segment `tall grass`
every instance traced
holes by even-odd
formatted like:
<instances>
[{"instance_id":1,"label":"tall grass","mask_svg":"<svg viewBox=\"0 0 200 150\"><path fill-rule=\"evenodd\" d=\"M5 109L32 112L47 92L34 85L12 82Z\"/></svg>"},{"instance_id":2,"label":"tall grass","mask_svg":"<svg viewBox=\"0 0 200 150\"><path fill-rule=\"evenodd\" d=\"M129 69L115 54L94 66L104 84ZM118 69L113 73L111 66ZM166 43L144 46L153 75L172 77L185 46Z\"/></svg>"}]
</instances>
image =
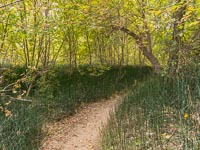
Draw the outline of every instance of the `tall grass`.
<instances>
[{"instance_id":1,"label":"tall grass","mask_svg":"<svg viewBox=\"0 0 200 150\"><path fill-rule=\"evenodd\" d=\"M75 113L75 109L83 102L90 102L105 98L109 96L113 93L129 87L136 81L134 80L140 80L151 72L151 68L147 67L133 67L129 66L123 67L114 67L98 68L90 66L85 66L73 71L69 73L69 69L65 66L58 66L50 70L44 75L38 78L35 85L32 90L31 95L32 103L28 102L14 101L8 106L8 110L12 111L12 116L6 117L2 112L0 115L0 149L5 150L26 150L39 149L41 140L44 135L43 129L44 125L47 121L55 120L59 120L66 116L71 115ZM15 80L9 78L9 76L5 77L10 80ZM18 76L13 76L17 79ZM19 71L20 73L23 71Z\"/></svg>"},{"instance_id":2,"label":"tall grass","mask_svg":"<svg viewBox=\"0 0 200 150\"><path fill-rule=\"evenodd\" d=\"M186 150L200 150L200 71L194 76L186 77L182 76L175 79L171 79L164 77L152 77L144 82L136 85L130 92L116 112L112 114L107 128L102 131L102 150L173 150L177 149Z\"/></svg>"}]
</instances>

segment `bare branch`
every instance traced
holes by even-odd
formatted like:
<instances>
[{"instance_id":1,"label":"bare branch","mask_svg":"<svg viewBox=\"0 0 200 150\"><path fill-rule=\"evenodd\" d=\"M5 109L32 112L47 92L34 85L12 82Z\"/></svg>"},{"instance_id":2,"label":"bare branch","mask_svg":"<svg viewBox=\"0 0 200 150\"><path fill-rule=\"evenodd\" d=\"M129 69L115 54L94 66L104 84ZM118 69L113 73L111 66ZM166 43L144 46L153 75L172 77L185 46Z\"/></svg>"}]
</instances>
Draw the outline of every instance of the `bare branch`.
<instances>
[{"instance_id":1,"label":"bare branch","mask_svg":"<svg viewBox=\"0 0 200 150\"><path fill-rule=\"evenodd\" d=\"M13 91L11 90L13 89L9 89L7 90L0 90L0 93L9 92Z\"/></svg>"},{"instance_id":2,"label":"bare branch","mask_svg":"<svg viewBox=\"0 0 200 150\"><path fill-rule=\"evenodd\" d=\"M24 1L22 0L17 0L15 1L10 3L0 6L0 9L17 3Z\"/></svg>"},{"instance_id":3,"label":"bare branch","mask_svg":"<svg viewBox=\"0 0 200 150\"><path fill-rule=\"evenodd\" d=\"M16 83L12 83L10 84L5 87L4 87L2 91L8 90L6 89L14 85Z\"/></svg>"},{"instance_id":4,"label":"bare branch","mask_svg":"<svg viewBox=\"0 0 200 150\"><path fill-rule=\"evenodd\" d=\"M124 27L114 26L111 27L115 30L120 30L133 37L136 41L140 41L141 39L137 34L132 31L131 31L128 29Z\"/></svg>"},{"instance_id":5,"label":"bare branch","mask_svg":"<svg viewBox=\"0 0 200 150\"><path fill-rule=\"evenodd\" d=\"M12 100L16 100L26 102L32 102L32 100L25 99L19 98L15 98L10 96L9 98Z\"/></svg>"}]
</instances>

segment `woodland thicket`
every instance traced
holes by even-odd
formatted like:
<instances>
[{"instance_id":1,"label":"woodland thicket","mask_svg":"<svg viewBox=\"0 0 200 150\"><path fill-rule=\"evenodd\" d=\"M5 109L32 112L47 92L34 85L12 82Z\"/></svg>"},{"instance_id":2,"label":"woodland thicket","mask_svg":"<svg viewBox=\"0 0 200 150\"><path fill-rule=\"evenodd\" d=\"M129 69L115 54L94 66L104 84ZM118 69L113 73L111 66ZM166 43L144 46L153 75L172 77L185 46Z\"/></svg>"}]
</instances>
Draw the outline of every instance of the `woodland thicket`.
<instances>
[{"instance_id":1,"label":"woodland thicket","mask_svg":"<svg viewBox=\"0 0 200 150\"><path fill-rule=\"evenodd\" d=\"M200 34L200 0L92 0L0 0L0 149L6 150L19 149L38 149L43 135L42 127L47 121L52 120L73 114L78 106L83 102L95 101L109 96L116 91L127 89L131 91L128 97L111 120L110 126L102 136L102 148L109 149L123 149L133 148L137 149L158 148L165 149L160 145L169 146L171 141L175 141L170 148L178 147L198 149L199 125L199 102ZM135 125L131 124L131 120L138 121ZM173 130L166 130L173 124ZM120 124L122 119L128 124ZM189 116L193 116L194 119L188 120ZM136 136L125 137L134 133ZM147 141L147 138L152 138L152 141ZM166 121L173 117L172 121ZM118 138L113 138L114 134Z\"/></svg>"}]
</instances>

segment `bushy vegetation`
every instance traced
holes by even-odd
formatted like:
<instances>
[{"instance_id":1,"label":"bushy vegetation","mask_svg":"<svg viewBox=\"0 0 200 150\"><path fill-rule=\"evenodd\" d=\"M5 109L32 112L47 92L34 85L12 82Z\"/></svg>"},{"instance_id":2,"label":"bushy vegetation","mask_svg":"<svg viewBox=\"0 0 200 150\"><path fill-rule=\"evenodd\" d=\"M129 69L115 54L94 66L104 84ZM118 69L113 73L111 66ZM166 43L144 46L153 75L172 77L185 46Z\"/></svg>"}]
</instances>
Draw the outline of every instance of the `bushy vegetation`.
<instances>
[{"instance_id":1,"label":"bushy vegetation","mask_svg":"<svg viewBox=\"0 0 200 150\"><path fill-rule=\"evenodd\" d=\"M90 102L95 101L101 98L105 98L109 96L113 93L129 87L137 80L141 80L147 75L151 73L151 67L130 67L132 66L121 67L117 66L113 67L91 66L83 66L70 71L70 68L65 66L58 66L43 72L43 76L37 76L35 83L31 86L33 87L28 98L32 100L30 101L12 100L9 104L4 102L7 99L1 95L1 102L9 113L1 112L0 117L0 149L7 150L21 150L38 149L43 135L43 129L44 125L47 121L58 120L62 119L62 118L75 113L76 108L83 102ZM13 68L7 72L4 73L4 77L5 83L9 82L14 82L18 80L25 69L18 67L20 68ZM21 89L25 89L29 87L31 78L25 82L21 83Z\"/></svg>"},{"instance_id":2,"label":"bushy vegetation","mask_svg":"<svg viewBox=\"0 0 200 150\"><path fill-rule=\"evenodd\" d=\"M196 71L196 73L189 76L181 75L176 78L159 77L154 76L139 84L135 84L135 86L126 97L116 113L111 115L110 121L107 128L102 131L102 150L148 150L152 149L159 150L173 150L177 149L190 150L200 150L200 77L200 71Z\"/></svg>"},{"instance_id":3,"label":"bushy vegetation","mask_svg":"<svg viewBox=\"0 0 200 150\"><path fill-rule=\"evenodd\" d=\"M196 69L200 62L200 0L173 0L167 1L145 0L126 0L102 1L98 0L78 1L33 0L0 0L0 7L0 133L0 149L24 149L35 149L39 147L43 124L48 120L58 120L67 115L73 114L76 108L83 102L89 102L110 96L113 92L132 87L131 92L112 119L108 131L104 136L103 143L103 149L168 149L168 146L172 149L198 149L199 135L198 131L199 123L199 76ZM105 65L138 65L143 66L148 64L152 66L155 73L169 77L162 78L155 75L150 79L140 84L139 80L151 72L149 67L101 67ZM77 67L85 64L90 64L89 66ZM187 76L181 75L175 76L184 72ZM56 66L60 63L64 66ZM100 67L93 64L100 64Z\"/></svg>"}]
</instances>

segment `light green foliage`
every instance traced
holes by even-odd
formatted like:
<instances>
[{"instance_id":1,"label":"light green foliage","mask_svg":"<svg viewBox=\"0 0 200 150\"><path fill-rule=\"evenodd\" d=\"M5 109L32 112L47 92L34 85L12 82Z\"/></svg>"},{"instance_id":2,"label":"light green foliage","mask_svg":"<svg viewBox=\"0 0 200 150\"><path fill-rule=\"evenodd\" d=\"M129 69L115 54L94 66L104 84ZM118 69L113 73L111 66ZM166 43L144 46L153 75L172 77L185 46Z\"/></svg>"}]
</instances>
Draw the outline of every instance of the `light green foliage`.
<instances>
[{"instance_id":1,"label":"light green foliage","mask_svg":"<svg viewBox=\"0 0 200 150\"><path fill-rule=\"evenodd\" d=\"M23 64L35 66L41 65L45 66L55 62L73 64L71 65L84 64L88 64L93 57L92 62L99 63L99 57L103 57L106 63L111 62L108 58L108 53L101 51L106 51L113 55L113 62L120 62L120 57L130 57L136 53L132 49L138 50L138 46L132 47L133 43L135 46L135 41L128 36L123 41L124 35L118 31L113 31L112 26L118 26L127 28L139 35L143 37L143 44L147 46L147 31L151 34L152 46L154 55L158 58L161 64L165 65L169 54L174 47L173 45L172 36L174 19L173 15L179 8L183 7L183 1L178 2L174 0L172 1L157 1L153 0L147 1L134 1L130 0L122 1L98 1L94 0L90 1L62 1L58 0L54 1L43 1L38 0L34 1L23 1L4 7L0 9L1 22L0 26L1 40L0 44L1 58L1 64ZM180 34L185 44L188 52L191 46L198 45L194 38L198 37L195 32L199 30L199 0L188 0L186 12L182 19L184 26L178 26L184 30ZM117 32L120 40L113 45L112 40L116 41L116 36L112 32ZM1 5L5 5L10 2L2 0ZM184 51L180 54L183 58L187 57ZM85 35L88 34L88 41ZM99 38L103 36L103 41ZM137 54L137 64L139 62ZM130 64L136 62L129 61Z\"/></svg>"}]
</instances>

